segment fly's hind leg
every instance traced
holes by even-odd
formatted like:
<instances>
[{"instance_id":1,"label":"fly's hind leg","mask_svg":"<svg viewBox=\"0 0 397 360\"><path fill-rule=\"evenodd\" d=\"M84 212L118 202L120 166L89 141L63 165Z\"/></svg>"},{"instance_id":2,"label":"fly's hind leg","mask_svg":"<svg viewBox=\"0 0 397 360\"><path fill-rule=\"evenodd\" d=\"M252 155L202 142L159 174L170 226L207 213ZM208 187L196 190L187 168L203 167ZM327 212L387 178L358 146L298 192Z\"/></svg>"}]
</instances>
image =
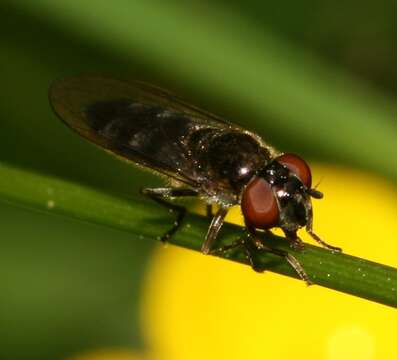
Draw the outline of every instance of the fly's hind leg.
<instances>
[{"instance_id":1,"label":"fly's hind leg","mask_svg":"<svg viewBox=\"0 0 397 360\"><path fill-rule=\"evenodd\" d=\"M177 217L172 228L165 233L161 238L161 241L165 242L169 240L176 232L180 227L185 216L186 212L186 208L180 205L174 204L169 199L184 197L191 197L198 196L198 192L192 189L180 188L175 188L165 187L163 188L145 188L141 190L141 193L146 196L147 196L161 205L176 213Z\"/></svg>"}]
</instances>

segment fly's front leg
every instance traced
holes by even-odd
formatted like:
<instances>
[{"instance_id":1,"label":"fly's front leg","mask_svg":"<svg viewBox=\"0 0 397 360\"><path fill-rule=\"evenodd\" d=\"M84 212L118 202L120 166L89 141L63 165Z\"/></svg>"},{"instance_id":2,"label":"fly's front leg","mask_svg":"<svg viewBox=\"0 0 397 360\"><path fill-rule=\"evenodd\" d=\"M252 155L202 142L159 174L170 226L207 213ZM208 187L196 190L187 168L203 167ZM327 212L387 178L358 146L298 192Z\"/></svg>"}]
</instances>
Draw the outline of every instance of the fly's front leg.
<instances>
[{"instance_id":1,"label":"fly's front leg","mask_svg":"<svg viewBox=\"0 0 397 360\"><path fill-rule=\"evenodd\" d=\"M340 247L336 247L327 243L323 240L316 234L314 233L313 228L313 217L312 212L310 207L310 209L309 218L306 226L306 230L309 235L318 243L323 247L334 252L342 252L342 250Z\"/></svg>"},{"instance_id":2,"label":"fly's front leg","mask_svg":"<svg viewBox=\"0 0 397 360\"><path fill-rule=\"evenodd\" d=\"M307 231L310 236L317 242L322 246L327 249L332 251L333 252L342 252L342 248L331 245L322 240L318 235L314 233L312 229L308 229Z\"/></svg>"},{"instance_id":3,"label":"fly's front leg","mask_svg":"<svg viewBox=\"0 0 397 360\"><path fill-rule=\"evenodd\" d=\"M206 238L201 248L202 253L207 254L210 252L211 247L215 240L223 224L224 220L225 217L228 211L228 209L224 207L220 207L218 211L216 213L212 220L207 233Z\"/></svg>"},{"instance_id":4,"label":"fly's front leg","mask_svg":"<svg viewBox=\"0 0 397 360\"><path fill-rule=\"evenodd\" d=\"M184 217L186 213L186 210L184 206L174 204L168 200L175 198L198 196L198 192L192 189L176 188L169 188L165 187L163 188L145 188L141 190L142 194L148 197L172 211L177 212L177 217L172 228L165 233L161 238L161 241L166 242L174 235L181 225Z\"/></svg>"}]
</instances>

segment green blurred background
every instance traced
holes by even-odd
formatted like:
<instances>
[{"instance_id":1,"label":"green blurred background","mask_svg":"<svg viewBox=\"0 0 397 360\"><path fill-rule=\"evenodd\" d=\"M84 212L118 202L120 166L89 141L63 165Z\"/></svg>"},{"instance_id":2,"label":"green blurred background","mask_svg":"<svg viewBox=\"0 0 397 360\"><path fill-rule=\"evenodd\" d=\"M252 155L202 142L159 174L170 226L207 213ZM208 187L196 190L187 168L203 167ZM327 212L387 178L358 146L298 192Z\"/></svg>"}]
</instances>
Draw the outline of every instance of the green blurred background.
<instances>
[{"instance_id":1,"label":"green blurred background","mask_svg":"<svg viewBox=\"0 0 397 360\"><path fill-rule=\"evenodd\" d=\"M194 103L257 131L278 148L301 153L309 159L349 165L373 171L392 180L397 181L397 108L395 101L397 91L396 2L382 0L377 2L291 1L265 4L261 1L137 1L118 0L114 1L38 0L32 1L2 0L0 4L0 66L1 70L0 123L0 161L37 172L50 174L123 196L129 196L145 185L158 184L159 180L112 158L84 141L68 130L51 112L47 98L49 83L60 77L85 73L103 73L153 82L180 94ZM138 309L142 278L154 244L115 230L1 204L0 209L1 238L0 265L0 359L62 359L72 354L100 347L119 346L140 349L145 346L139 332Z\"/></svg>"}]
</instances>

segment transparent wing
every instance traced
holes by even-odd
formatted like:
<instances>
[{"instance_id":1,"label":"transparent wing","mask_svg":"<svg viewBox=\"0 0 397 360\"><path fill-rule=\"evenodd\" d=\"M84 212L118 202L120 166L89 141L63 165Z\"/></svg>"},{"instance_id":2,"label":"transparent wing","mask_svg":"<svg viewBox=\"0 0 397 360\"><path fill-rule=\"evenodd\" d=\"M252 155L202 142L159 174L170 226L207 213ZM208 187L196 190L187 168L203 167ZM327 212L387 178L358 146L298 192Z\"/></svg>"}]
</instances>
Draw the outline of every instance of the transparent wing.
<instances>
[{"instance_id":1,"label":"transparent wing","mask_svg":"<svg viewBox=\"0 0 397 360\"><path fill-rule=\"evenodd\" d=\"M197 188L200 183L200 176L190 157L189 150L186 145L186 139L194 132L203 128L236 129L240 128L183 101L172 94L161 89L142 82L130 82L99 76L84 76L58 80L51 86L49 94L51 104L56 114L70 127L82 136L93 143L118 156L176 179Z\"/></svg>"}]
</instances>

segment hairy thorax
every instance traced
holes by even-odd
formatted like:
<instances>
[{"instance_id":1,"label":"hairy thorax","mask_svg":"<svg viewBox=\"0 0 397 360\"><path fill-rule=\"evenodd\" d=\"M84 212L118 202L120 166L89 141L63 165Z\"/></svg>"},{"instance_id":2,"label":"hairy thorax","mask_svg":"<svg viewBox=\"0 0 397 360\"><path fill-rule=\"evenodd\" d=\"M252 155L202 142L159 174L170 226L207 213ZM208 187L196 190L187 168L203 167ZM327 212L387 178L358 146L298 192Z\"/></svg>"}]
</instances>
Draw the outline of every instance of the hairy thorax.
<instances>
[{"instance_id":1,"label":"hairy thorax","mask_svg":"<svg viewBox=\"0 0 397 360\"><path fill-rule=\"evenodd\" d=\"M270 155L268 150L260 145L253 137L248 134L231 130L226 131L217 129L207 128L196 131L192 134L189 140L189 147L191 150L191 157L194 162L201 173L203 179L209 180L206 185L208 191L222 193L227 197L229 195L237 201L236 194L240 194L241 190L257 172L267 164L270 160Z\"/></svg>"}]
</instances>

